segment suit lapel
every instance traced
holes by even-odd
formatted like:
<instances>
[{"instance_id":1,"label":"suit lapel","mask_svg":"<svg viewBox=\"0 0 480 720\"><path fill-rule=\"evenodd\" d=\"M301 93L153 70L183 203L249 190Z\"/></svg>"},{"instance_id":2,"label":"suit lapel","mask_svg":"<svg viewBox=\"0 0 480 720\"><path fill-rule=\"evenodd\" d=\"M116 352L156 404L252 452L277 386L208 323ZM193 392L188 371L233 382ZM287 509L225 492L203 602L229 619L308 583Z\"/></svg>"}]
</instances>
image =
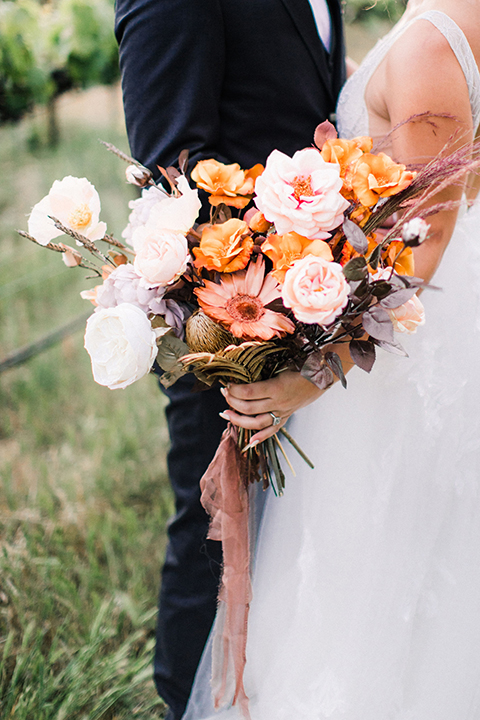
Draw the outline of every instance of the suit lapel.
<instances>
[{"instance_id":1,"label":"suit lapel","mask_svg":"<svg viewBox=\"0 0 480 720\"><path fill-rule=\"evenodd\" d=\"M313 14L308 0L281 0L289 13L297 29L313 59L323 83L332 101L334 100L330 79L331 75L331 68L329 64L328 54L318 34ZM333 33L332 38L334 42L337 31L333 16L332 18ZM332 45L332 56L334 48Z\"/></svg>"}]
</instances>

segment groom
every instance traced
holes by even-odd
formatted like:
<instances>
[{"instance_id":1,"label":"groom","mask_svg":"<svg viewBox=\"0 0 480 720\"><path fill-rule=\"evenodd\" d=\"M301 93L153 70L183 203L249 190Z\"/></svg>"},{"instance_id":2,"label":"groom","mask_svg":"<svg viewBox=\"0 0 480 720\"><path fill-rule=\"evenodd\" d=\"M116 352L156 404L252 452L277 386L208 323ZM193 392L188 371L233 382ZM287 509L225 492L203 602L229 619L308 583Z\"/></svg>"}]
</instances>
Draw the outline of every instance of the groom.
<instances>
[{"instance_id":1,"label":"groom","mask_svg":"<svg viewBox=\"0 0 480 720\"><path fill-rule=\"evenodd\" d=\"M275 147L288 155L312 143L315 127L334 113L337 96L345 78L340 0L116 0L116 33L119 44L124 105L128 135L133 156L157 173L157 163L165 167L175 163L182 149L189 148L192 167L197 160L213 157L225 163L237 162L244 170L265 159ZM170 706L168 720L181 720L197 666L215 614L221 554L217 543L205 540L209 521L199 503L199 480L213 456L225 424L218 414L226 405L218 390L191 393L192 380L187 376L167 391L170 402L166 411L172 445L168 457L169 474L176 500L176 513L168 528L169 538L160 596L155 663L155 681L159 693Z\"/></svg>"}]
</instances>

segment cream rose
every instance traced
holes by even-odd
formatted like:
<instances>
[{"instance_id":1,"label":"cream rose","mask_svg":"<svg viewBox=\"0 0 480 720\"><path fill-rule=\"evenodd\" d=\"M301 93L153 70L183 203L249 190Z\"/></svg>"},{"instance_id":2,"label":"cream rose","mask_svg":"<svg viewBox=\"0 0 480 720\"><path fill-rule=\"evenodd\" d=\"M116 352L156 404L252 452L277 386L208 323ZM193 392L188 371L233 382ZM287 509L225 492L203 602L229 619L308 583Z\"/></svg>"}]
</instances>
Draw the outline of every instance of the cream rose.
<instances>
[{"instance_id":1,"label":"cream rose","mask_svg":"<svg viewBox=\"0 0 480 720\"><path fill-rule=\"evenodd\" d=\"M106 232L106 223L99 222L100 206L100 198L94 186L85 178L66 176L60 181L55 181L47 196L34 206L28 221L28 231L41 245L46 245L55 238L63 234L61 230L58 230L49 216L56 217L67 227L85 236L93 241L103 238Z\"/></svg>"},{"instance_id":2,"label":"cream rose","mask_svg":"<svg viewBox=\"0 0 480 720\"><path fill-rule=\"evenodd\" d=\"M97 310L87 321L84 345L91 358L93 376L96 382L111 389L121 389L133 383L148 373L153 365L157 352L156 335L146 314L136 306L128 303L123 303L113 308Z\"/></svg>"},{"instance_id":3,"label":"cream rose","mask_svg":"<svg viewBox=\"0 0 480 720\"><path fill-rule=\"evenodd\" d=\"M425 314L423 305L418 297L415 295L409 300L397 308L388 311L394 327L397 332L411 334L415 333L418 327L425 324Z\"/></svg>"},{"instance_id":4,"label":"cream rose","mask_svg":"<svg viewBox=\"0 0 480 720\"><path fill-rule=\"evenodd\" d=\"M344 212L350 205L340 193L343 185L338 164L325 162L320 153L312 147L296 152L292 158L275 149L267 159L265 170L256 180L255 189L256 193L255 204L267 220L274 223L278 235L295 232L309 239L325 239L329 237L329 232L339 226L344 218Z\"/></svg>"},{"instance_id":5,"label":"cream rose","mask_svg":"<svg viewBox=\"0 0 480 720\"><path fill-rule=\"evenodd\" d=\"M131 211L128 224L122 233L123 237L134 247L135 251L139 251L146 235L136 231L140 228L145 227L155 232L162 230L185 234L191 229L197 219L201 204L197 190L191 188L185 176L180 176L177 181L177 186L181 193L179 197L170 196L161 188L151 187L142 191L142 197L129 203Z\"/></svg>"},{"instance_id":6,"label":"cream rose","mask_svg":"<svg viewBox=\"0 0 480 720\"><path fill-rule=\"evenodd\" d=\"M140 248L135 256L134 268L138 275L142 277L148 287L165 286L175 281L186 269L189 257L188 242L183 234L169 231L156 231L147 227L136 229L133 237L134 243L138 238Z\"/></svg>"},{"instance_id":7,"label":"cream rose","mask_svg":"<svg viewBox=\"0 0 480 720\"><path fill-rule=\"evenodd\" d=\"M338 263L332 262L313 255L309 255L302 259L295 261L290 269L286 271L282 292L283 301L285 306L292 309L295 316L299 321L307 323L316 323L323 326L327 326L333 322L347 304L349 291L349 286Z\"/></svg>"}]
</instances>

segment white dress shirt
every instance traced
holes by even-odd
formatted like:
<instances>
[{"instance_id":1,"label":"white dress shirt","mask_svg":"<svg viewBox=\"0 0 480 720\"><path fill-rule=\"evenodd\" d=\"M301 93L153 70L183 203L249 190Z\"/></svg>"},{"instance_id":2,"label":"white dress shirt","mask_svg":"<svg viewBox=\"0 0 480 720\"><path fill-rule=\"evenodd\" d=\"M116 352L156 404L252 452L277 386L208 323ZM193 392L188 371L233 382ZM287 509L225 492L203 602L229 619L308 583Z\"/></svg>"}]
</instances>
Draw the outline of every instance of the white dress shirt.
<instances>
[{"instance_id":1,"label":"white dress shirt","mask_svg":"<svg viewBox=\"0 0 480 720\"><path fill-rule=\"evenodd\" d=\"M326 0L309 0L316 23L318 33L327 51L330 52L331 48L331 18Z\"/></svg>"}]
</instances>

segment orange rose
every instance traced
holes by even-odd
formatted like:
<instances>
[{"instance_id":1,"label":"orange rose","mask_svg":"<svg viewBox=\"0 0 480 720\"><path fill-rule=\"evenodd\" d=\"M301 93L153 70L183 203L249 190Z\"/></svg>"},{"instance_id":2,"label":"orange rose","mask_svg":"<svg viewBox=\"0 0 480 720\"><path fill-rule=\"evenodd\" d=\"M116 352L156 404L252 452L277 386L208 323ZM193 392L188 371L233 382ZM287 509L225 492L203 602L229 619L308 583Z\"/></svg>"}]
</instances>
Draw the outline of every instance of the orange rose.
<instances>
[{"instance_id":1,"label":"orange rose","mask_svg":"<svg viewBox=\"0 0 480 720\"><path fill-rule=\"evenodd\" d=\"M237 163L227 165L212 159L199 161L193 170L191 176L198 186L209 193L209 201L214 207L222 203L241 209L249 203L254 191L255 180L263 171L263 166L259 164L246 171L242 170Z\"/></svg>"},{"instance_id":2,"label":"orange rose","mask_svg":"<svg viewBox=\"0 0 480 720\"><path fill-rule=\"evenodd\" d=\"M283 235L272 234L261 246L261 251L272 260L274 267L272 274L278 282L283 283L286 272L296 260L303 258L310 254L324 259L328 261L333 261L333 256L331 250L328 244L321 240L311 240L294 232L290 232Z\"/></svg>"},{"instance_id":3,"label":"orange rose","mask_svg":"<svg viewBox=\"0 0 480 720\"><path fill-rule=\"evenodd\" d=\"M397 194L409 186L415 176L413 172L407 171L405 165L395 163L390 157L383 153L376 155L367 152L353 164L349 166L347 174L347 183L353 190L360 203L366 207L372 207L382 197L387 197Z\"/></svg>"},{"instance_id":4,"label":"orange rose","mask_svg":"<svg viewBox=\"0 0 480 720\"><path fill-rule=\"evenodd\" d=\"M373 144L372 138L366 136L362 136L348 140L337 138L327 140L322 147L321 154L325 162L336 163L340 165L340 177L344 177L347 166L361 158L363 154L371 151Z\"/></svg>"},{"instance_id":5,"label":"orange rose","mask_svg":"<svg viewBox=\"0 0 480 720\"><path fill-rule=\"evenodd\" d=\"M259 210L253 214L248 221L249 226L253 232L266 233L272 224L266 220L263 214Z\"/></svg>"},{"instance_id":6,"label":"orange rose","mask_svg":"<svg viewBox=\"0 0 480 720\"><path fill-rule=\"evenodd\" d=\"M406 247L396 261L395 258L404 246L403 241L397 240L392 241L383 257L390 267L395 262L395 272L401 275L414 275L414 257L412 248Z\"/></svg>"},{"instance_id":7,"label":"orange rose","mask_svg":"<svg viewBox=\"0 0 480 720\"><path fill-rule=\"evenodd\" d=\"M229 273L244 269L248 263L253 247L253 241L250 235L247 223L238 219L230 219L224 223L206 226L203 231L199 247L192 248L196 258L194 262L195 267L200 268L204 267L208 270L214 270L218 272Z\"/></svg>"},{"instance_id":8,"label":"orange rose","mask_svg":"<svg viewBox=\"0 0 480 720\"><path fill-rule=\"evenodd\" d=\"M382 260L387 267L391 267L395 261L395 272L400 275L407 275L414 276L414 256L412 248L408 247L404 247L403 241L394 239L382 253ZM369 238L369 246L366 254L370 255L378 244L375 239L375 235ZM369 272L373 274L377 272L377 269L373 271L369 265ZM395 260L403 247L404 249L400 256Z\"/></svg>"}]
</instances>

